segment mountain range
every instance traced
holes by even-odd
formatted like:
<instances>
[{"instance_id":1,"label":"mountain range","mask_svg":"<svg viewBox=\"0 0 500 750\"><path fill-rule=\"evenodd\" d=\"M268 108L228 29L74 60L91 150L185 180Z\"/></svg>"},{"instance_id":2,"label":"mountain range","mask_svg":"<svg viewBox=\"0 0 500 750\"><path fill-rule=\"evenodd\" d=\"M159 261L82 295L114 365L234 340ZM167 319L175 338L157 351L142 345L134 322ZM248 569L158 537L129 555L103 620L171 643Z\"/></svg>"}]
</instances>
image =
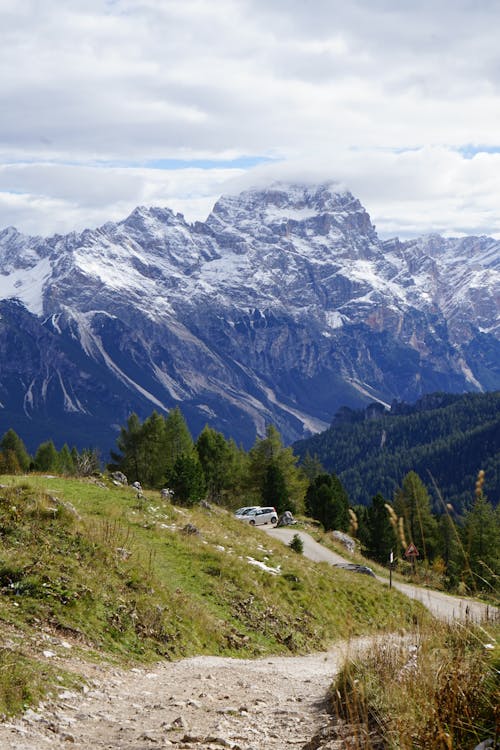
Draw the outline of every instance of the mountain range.
<instances>
[{"instance_id":1,"label":"mountain range","mask_svg":"<svg viewBox=\"0 0 500 750\"><path fill-rule=\"evenodd\" d=\"M10 227L0 232L0 414L5 430L12 426L31 448L48 437L82 447L96 444L106 452L114 443L119 428L133 410L141 417L179 405L195 437L206 422L247 447L273 422L288 443L327 428L339 407L359 408L372 401L388 405L399 399L410 403L426 393L499 390L500 386L500 241L485 236L446 238L435 234L407 241L380 239L363 205L349 192L329 183L316 185L277 183L220 198L205 222L190 223L167 208L136 208L126 219L94 229L46 238L27 236Z\"/></svg>"}]
</instances>

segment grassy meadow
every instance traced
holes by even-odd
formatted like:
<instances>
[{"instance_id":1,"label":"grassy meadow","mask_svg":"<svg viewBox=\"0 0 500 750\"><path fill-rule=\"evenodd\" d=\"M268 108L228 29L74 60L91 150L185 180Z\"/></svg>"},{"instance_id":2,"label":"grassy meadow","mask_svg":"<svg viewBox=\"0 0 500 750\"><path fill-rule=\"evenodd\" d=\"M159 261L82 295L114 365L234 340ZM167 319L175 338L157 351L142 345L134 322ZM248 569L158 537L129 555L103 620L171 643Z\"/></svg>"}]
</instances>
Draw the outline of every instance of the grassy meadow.
<instances>
[{"instance_id":1,"label":"grassy meadow","mask_svg":"<svg viewBox=\"0 0 500 750\"><path fill-rule=\"evenodd\" d=\"M234 519L229 511L215 506L182 508L161 499L159 493L147 491L142 498L132 487L118 487L105 478L86 480L31 475L27 477L0 477L0 630L3 645L0 650L0 712L6 716L37 700L54 685L74 683L75 675L46 656L47 652L65 657L79 653L80 658L127 664L199 654L213 654L252 657L278 653L303 653L324 649L334 641L369 633L407 630L430 619L421 607L372 579L311 562L264 534Z\"/></svg>"}]
</instances>

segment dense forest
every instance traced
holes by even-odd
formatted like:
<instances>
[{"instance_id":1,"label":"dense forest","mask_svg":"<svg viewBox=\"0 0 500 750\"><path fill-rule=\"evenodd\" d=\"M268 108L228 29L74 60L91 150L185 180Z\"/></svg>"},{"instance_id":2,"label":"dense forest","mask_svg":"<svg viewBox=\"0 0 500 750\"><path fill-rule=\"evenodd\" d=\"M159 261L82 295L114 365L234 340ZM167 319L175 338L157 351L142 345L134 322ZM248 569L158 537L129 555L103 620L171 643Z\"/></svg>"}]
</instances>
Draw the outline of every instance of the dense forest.
<instances>
[{"instance_id":1,"label":"dense forest","mask_svg":"<svg viewBox=\"0 0 500 750\"><path fill-rule=\"evenodd\" d=\"M472 499L471 491L479 470L485 470L484 493L495 506L500 500L500 391L491 393L454 395L437 393L424 397L414 405L395 403L388 412L382 405L373 404L364 410L341 409L336 415L329 429L294 445L294 452L304 460L307 455L316 457L327 470L339 476L353 503L367 505L378 491L391 499L407 472L414 471L419 474L431 495L434 508L439 511L440 503L439 494L462 512L470 506Z\"/></svg>"},{"instance_id":2,"label":"dense forest","mask_svg":"<svg viewBox=\"0 0 500 750\"><path fill-rule=\"evenodd\" d=\"M258 438L248 452L207 425L194 441L179 407L164 416L154 412L142 422L134 413L121 429L108 471L124 473L130 483L138 483L138 491L167 488L175 504L189 506L202 501L233 509L242 505L268 505L316 520L325 531L337 529L357 537L359 549L368 557L386 566L392 551L399 571L450 590L495 593L500 575L500 505L495 509L487 496L488 468L475 471L475 466L498 467L499 393L480 397L435 396L412 408L401 404L386 416L376 405L362 412L341 411L329 432L343 451L341 460L354 462L350 469L339 474L324 467L316 454L306 453L301 462L290 446L286 448L276 427L269 425L264 438ZM31 457L20 437L10 428L0 440L0 474L22 474L30 471L82 476L100 475L102 469L97 452L91 448L80 452L64 444L58 451L51 439L41 444ZM425 452L421 436L451 461L455 485L465 487L461 506L451 504L447 495L438 490L433 499L415 466L419 457L426 456L425 463L439 482L445 475L429 449ZM390 466L390 459L378 465L387 445L395 442L401 446L396 456L404 456L406 471L397 463L402 478L388 482L384 467ZM373 491L364 488L365 505L350 490L345 477L356 472L362 486L364 466ZM405 552L412 543L418 550L418 560L408 561ZM457 449L459 445L474 446L476 453L469 457ZM444 439L453 424L451 441ZM474 413L476 426L471 428Z\"/></svg>"}]
</instances>

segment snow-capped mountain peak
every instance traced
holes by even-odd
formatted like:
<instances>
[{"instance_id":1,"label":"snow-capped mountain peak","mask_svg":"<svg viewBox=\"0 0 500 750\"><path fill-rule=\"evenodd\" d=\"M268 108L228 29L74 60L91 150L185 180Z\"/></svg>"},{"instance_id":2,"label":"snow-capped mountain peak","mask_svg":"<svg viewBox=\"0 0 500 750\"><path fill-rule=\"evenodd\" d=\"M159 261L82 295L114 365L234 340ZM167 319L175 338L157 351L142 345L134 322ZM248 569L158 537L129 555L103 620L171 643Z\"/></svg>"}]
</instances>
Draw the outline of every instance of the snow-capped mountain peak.
<instances>
[{"instance_id":1,"label":"snow-capped mountain peak","mask_svg":"<svg viewBox=\"0 0 500 750\"><path fill-rule=\"evenodd\" d=\"M397 398L412 399L429 390L456 390L500 387L499 323L500 243L484 236L453 239L432 235L403 243L397 239L381 242L366 210L352 194L328 182L317 186L279 183L220 198L206 222L191 224L171 209L138 207L120 223L109 222L97 229L44 239L23 236L12 228L0 231L0 298L4 310L0 338L6 352L16 325L27 354L8 363L15 375L0 375L0 403L8 400L33 422L48 408L92 421L107 418L106 435L132 409L143 413L182 402L194 429L207 421L248 444L272 420L289 440L327 424L340 405L357 405L370 398L388 403ZM33 349L33 336L39 336L39 349ZM10 305L12 299L20 300L22 307ZM110 418L109 405L117 412Z\"/></svg>"}]
</instances>

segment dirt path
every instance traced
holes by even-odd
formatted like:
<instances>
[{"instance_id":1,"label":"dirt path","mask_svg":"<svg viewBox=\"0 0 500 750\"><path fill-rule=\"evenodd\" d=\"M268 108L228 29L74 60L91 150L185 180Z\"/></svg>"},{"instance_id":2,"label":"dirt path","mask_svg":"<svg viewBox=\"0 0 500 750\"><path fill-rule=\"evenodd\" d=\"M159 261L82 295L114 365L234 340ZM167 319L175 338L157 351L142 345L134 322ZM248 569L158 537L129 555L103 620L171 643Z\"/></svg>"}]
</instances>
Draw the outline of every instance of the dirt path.
<instances>
[{"instance_id":1,"label":"dirt path","mask_svg":"<svg viewBox=\"0 0 500 750\"><path fill-rule=\"evenodd\" d=\"M365 638L346 644L339 644L328 652L302 657L274 657L256 660L241 660L212 657L197 657L172 663L162 662L149 669L120 670L106 666L95 666L68 654L68 643L55 644L46 656L63 669L72 669L85 677L88 686L81 692L62 690L54 701L28 711L21 719L0 724L0 750L42 750L46 748L78 748L82 750L141 750L170 747L197 750L219 750L223 748L246 750L301 750L314 734L328 723L325 702L326 690L347 654L369 646L374 639ZM472 618L483 614L482 604L398 583L408 595L418 598L440 617L449 618L466 617L466 605ZM313 560L333 563L345 562L343 558L318 544L307 534L300 532L304 545L304 553ZM296 531L288 529L271 529L267 532L287 543ZM332 750L346 746L330 739L325 746Z\"/></svg>"},{"instance_id":2,"label":"dirt path","mask_svg":"<svg viewBox=\"0 0 500 750\"><path fill-rule=\"evenodd\" d=\"M46 748L76 748L98 750L150 750L156 747L171 747L203 750L227 748L246 750L281 750L303 747L316 731L326 724L325 695L335 673L349 649L367 647L370 639L360 639L349 644L340 644L328 652L302 657L274 657L256 660L242 660L212 657L196 657L172 663L163 662L150 669L125 671L86 666L89 687L82 693L62 691L53 705L41 706L36 712L29 710L22 719L0 725L0 748L16 750L42 750Z\"/></svg>"},{"instance_id":3,"label":"dirt path","mask_svg":"<svg viewBox=\"0 0 500 750\"><path fill-rule=\"evenodd\" d=\"M480 621L500 615L497 608L469 598L453 596L429 589L409 584L393 581L393 586L411 598L419 601L425 606L437 617L444 620L467 620ZM296 532L300 535L304 544L304 555L315 562L326 562L333 565L350 562L336 553L331 551L317 542L308 534L302 531L298 532L289 528L275 528L261 526L270 535L288 544ZM377 576L378 580L388 585L388 578Z\"/></svg>"}]
</instances>

